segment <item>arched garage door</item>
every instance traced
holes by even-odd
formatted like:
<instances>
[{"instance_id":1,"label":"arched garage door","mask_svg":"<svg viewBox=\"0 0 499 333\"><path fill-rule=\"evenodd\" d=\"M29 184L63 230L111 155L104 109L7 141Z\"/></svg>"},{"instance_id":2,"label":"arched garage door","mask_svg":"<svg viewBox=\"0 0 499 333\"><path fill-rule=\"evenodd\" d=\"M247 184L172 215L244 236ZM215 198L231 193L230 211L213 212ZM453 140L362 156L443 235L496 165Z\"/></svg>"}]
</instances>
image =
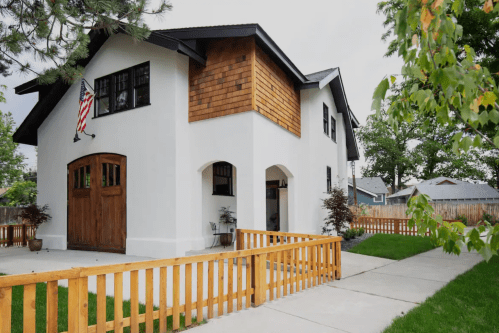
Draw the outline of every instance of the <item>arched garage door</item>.
<instances>
[{"instance_id":1,"label":"arched garage door","mask_svg":"<svg viewBox=\"0 0 499 333\"><path fill-rule=\"evenodd\" d=\"M68 249L125 253L126 247L126 157L113 154L97 154L81 158L68 165Z\"/></svg>"}]
</instances>

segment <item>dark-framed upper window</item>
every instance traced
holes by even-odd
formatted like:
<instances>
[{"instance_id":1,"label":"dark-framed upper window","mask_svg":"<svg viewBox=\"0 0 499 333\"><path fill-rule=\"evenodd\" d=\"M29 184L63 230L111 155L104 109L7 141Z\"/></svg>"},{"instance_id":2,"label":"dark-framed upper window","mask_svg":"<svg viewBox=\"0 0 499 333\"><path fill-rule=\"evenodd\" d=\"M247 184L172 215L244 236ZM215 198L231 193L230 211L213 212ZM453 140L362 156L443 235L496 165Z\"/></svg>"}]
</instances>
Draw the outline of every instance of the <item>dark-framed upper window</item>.
<instances>
[{"instance_id":1,"label":"dark-framed upper window","mask_svg":"<svg viewBox=\"0 0 499 333\"><path fill-rule=\"evenodd\" d=\"M331 167L328 166L327 169L327 191L328 193L331 192L332 188L331 170Z\"/></svg>"},{"instance_id":2,"label":"dark-framed upper window","mask_svg":"<svg viewBox=\"0 0 499 333\"><path fill-rule=\"evenodd\" d=\"M333 116L331 116L331 138L335 143L336 141L336 122Z\"/></svg>"},{"instance_id":3,"label":"dark-framed upper window","mask_svg":"<svg viewBox=\"0 0 499 333\"><path fill-rule=\"evenodd\" d=\"M94 113L96 117L123 111L150 104L150 63L146 62L108 75L95 80L95 106Z\"/></svg>"},{"instance_id":4,"label":"dark-framed upper window","mask_svg":"<svg viewBox=\"0 0 499 333\"><path fill-rule=\"evenodd\" d=\"M227 162L218 162L213 164L213 195L218 195L233 196L233 169L231 164Z\"/></svg>"},{"instance_id":5,"label":"dark-framed upper window","mask_svg":"<svg viewBox=\"0 0 499 333\"><path fill-rule=\"evenodd\" d=\"M323 105L323 121L324 133L329 136L329 113L327 105L324 102Z\"/></svg>"}]
</instances>

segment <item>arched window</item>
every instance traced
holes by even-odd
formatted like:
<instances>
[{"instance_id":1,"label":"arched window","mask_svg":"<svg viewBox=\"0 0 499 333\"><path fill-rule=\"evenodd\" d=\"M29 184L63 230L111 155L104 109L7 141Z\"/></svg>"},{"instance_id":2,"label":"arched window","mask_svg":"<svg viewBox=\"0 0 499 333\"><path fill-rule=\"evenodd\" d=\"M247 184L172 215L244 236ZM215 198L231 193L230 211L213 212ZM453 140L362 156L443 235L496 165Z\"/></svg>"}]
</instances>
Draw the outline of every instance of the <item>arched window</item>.
<instances>
[{"instance_id":1,"label":"arched window","mask_svg":"<svg viewBox=\"0 0 499 333\"><path fill-rule=\"evenodd\" d=\"M232 164L225 162L218 162L213 164L213 195L218 195L233 196L233 181Z\"/></svg>"}]
</instances>

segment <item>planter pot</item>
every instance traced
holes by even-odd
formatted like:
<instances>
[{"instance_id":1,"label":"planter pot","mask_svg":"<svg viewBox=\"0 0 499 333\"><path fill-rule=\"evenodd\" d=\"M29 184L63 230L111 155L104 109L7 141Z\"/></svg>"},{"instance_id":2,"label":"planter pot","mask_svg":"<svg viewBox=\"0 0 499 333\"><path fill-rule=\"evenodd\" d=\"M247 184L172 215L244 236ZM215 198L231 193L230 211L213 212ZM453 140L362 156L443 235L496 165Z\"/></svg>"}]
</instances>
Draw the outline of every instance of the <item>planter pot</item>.
<instances>
[{"instance_id":1,"label":"planter pot","mask_svg":"<svg viewBox=\"0 0 499 333\"><path fill-rule=\"evenodd\" d=\"M28 240L28 246L31 252L32 251L40 251L42 247L42 239L34 239L32 240Z\"/></svg>"},{"instance_id":2,"label":"planter pot","mask_svg":"<svg viewBox=\"0 0 499 333\"><path fill-rule=\"evenodd\" d=\"M232 241L232 233L224 233L220 234L220 242L223 247L231 245Z\"/></svg>"}]
</instances>

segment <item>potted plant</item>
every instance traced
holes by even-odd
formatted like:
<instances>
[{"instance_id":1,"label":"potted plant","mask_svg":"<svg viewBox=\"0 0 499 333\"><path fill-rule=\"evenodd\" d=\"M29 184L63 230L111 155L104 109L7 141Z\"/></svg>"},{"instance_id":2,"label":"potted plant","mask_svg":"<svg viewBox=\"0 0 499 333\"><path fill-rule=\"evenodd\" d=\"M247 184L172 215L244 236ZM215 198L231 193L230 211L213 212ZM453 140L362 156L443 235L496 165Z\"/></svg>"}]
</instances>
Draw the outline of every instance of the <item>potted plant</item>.
<instances>
[{"instance_id":1,"label":"potted plant","mask_svg":"<svg viewBox=\"0 0 499 333\"><path fill-rule=\"evenodd\" d=\"M45 212L48 210L48 205L43 206L41 207L35 204L32 204L25 207L20 214L16 215L23 220L24 223L32 225L34 229L33 234L28 240L28 246L31 251L37 251L41 250L42 246L42 240L36 238L36 233L39 226L49 220L51 216Z\"/></svg>"},{"instance_id":2,"label":"potted plant","mask_svg":"<svg viewBox=\"0 0 499 333\"><path fill-rule=\"evenodd\" d=\"M229 227L229 225L233 224L237 221L236 220L233 216L234 212L229 210L230 206L228 207L223 207L219 210L220 214L219 222L226 225L226 233L222 233L220 236L220 242L224 247L230 245L232 242L232 233L228 231Z\"/></svg>"}]
</instances>

